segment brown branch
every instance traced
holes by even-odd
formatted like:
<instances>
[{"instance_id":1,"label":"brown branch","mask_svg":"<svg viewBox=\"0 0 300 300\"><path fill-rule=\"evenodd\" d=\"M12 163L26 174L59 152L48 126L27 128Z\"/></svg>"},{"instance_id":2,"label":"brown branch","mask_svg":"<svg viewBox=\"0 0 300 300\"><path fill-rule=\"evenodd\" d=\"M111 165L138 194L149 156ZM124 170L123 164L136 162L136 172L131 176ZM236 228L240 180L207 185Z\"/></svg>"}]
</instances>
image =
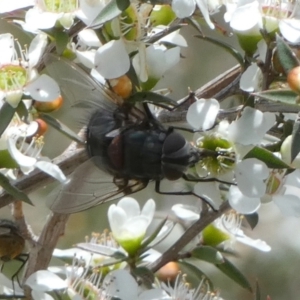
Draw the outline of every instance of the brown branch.
<instances>
[{"instance_id":1,"label":"brown branch","mask_svg":"<svg viewBox=\"0 0 300 300\"><path fill-rule=\"evenodd\" d=\"M220 99L234 93L239 92L238 84L240 72L240 67L236 66L220 75L215 79L209 82L195 92L196 98L204 98L217 97ZM67 175L71 174L75 169L79 165L87 159L84 149L77 149L76 143L72 143L70 147L61 155L54 159L53 162L59 166L63 171ZM25 177L25 176L16 181L15 186L27 193L28 193L40 187L52 182L54 179L46 174L38 170L37 170ZM270 103L264 100L261 100L256 103L256 108L262 111L277 112L298 113L300 107L296 106L292 106L274 102ZM159 121L164 123L184 121L186 118L187 106L182 109L170 112L163 110L159 115ZM221 119L225 118L230 119L234 119L239 111L241 110L242 106L238 106L233 108L225 110L220 110L218 117ZM3 191L0 194L0 208L9 204L15 200Z\"/></svg>"},{"instance_id":2,"label":"brown branch","mask_svg":"<svg viewBox=\"0 0 300 300\"><path fill-rule=\"evenodd\" d=\"M31 247L29 254L29 258L25 274L23 279L25 280L32 274L38 270L47 269L47 268L52 257L53 250L54 250L57 244L58 240L64 233L66 223L70 215L65 215L53 213L48 217L47 222L44 226L41 234L38 239L37 243ZM28 297L25 299L30 299L30 289L27 287L25 287L25 295Z\"/></svg>"},{"instance_id":3,"label":"brown branch","mask_svg":"<svg viewBox=\"0 0 300 300\"><path fill-rule=\"evenodd\" d=\"M162 267L169 262L178 260L180 257L180 251L195 237L206 227L228 210L231 208L227 200L220 207L218 211L204 211L201 215L198 221L197 221L186 230L183 236L176 241L167 251L163 253L161 257L157 260L149 265L148 264L148 268L155 272L159 270Z\"/></svg>"}]
</instances>

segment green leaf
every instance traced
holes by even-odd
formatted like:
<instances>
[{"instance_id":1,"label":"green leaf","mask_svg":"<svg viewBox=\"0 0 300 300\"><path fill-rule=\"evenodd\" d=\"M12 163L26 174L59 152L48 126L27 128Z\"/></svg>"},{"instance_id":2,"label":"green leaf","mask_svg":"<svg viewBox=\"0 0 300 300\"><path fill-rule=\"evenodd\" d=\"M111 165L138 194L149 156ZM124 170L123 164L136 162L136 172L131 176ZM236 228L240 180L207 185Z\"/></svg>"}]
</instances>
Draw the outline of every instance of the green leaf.
<instances>
[{"instance_id":1,"label":"green leaf","mask_svg":"<svg viewBox=\"0 0 300 300\"><path fill-rule=\"evenodd\" d=\"M16 162L11 156L8 150L6 149L2 150L0 150L0 168L12 168L10 169L18 168L18 164Z\"/></svg>"},{"instance_id":2,"label":"green leaf","mask_svg":"<svg viewBox=\"0 0 300 300\"><path fill-rule=\"evenodd\" d=\"M94 28L94 29L99 28L102 24L111 20L118 16L129 7L130 3L130 0L111 0L101 11L93 21L89 27Z\"/></svg>"},{"instance_id":3,"label":"green leaf","mask_svg":"<svg viewBox=\"0 0 300 300\"><path fill-rule=\"evenodd\" d=\"M194 248L191 253L191 256L198 259L203 260L207 262L215 264L219 264L224 262L222 254L217 250L216 249L209 246L199 246L195 248Z\"/></svg>"},{"instance_id":4,"label":"green leaf","mask_svg":"<svg viewBox=\"0 0 300 300\"><path fill-rule=\"evenodd\" d=\"M292 69L300 65L300 64L296 56L292 50L284 40L278 35L276 36L277 50L278 56L281 64L286 74Z\"/></svg>"},{"instance_id":5,"label":"green leaf","mask_svg":"<svg viewBox=\"0 0 300 300\"><path fill-rule=\"evenodd\" d=\"M215 247L216 246L225 241L229 239L230 239L230 235L219 229L212 224L209 224L202 232L202 236L203 244Z\"/></svg>"},{"instance_id":6,"label":"green leaf","mask_svg":"<svg viewBox=\"0 0 300 300\"><path fill-rule=\"evenodd\" d=\"M0 112L0 137L1 137L3 133L11 121L13 117L16 110L16 108L14 108L9 104L6 101L2 106Z\"/></svg>"},{"instance_id":7,"label":"green leaf","mask_svg":"<svg viewBox=\"0 0 300 300\"><path fill-rule=\"evenodd\" d=\"M299 106L296 102L296 100L298 96L298 94L293 91L289 89L282 89L280 90L269 90L256 93L253 93L253 95L266 100L278 102L299 107Z\"/></svg>"},{"instance_id":8,"label":"green leaf","mask_svg":"<svg viewBox=\"0 0 300 300\"><path fill-rule=\"evenodd\" d=\"M22 201L31 205L33 205L33 204L27 195L16 187L11 184L6 176L1 173L0 174L0 184L5 191L9 194L16 200Z\"/></svg>"},{"instance_id":9,"label":"green leaf","mask_svg":"<svg viewBox=\"0 0 300 300\"><path fill-rule=\"evenodd\" d=\"M255 211L255 213L244 215L245 218L247 222L251 228L252 229L253 229L257 226L259 219L259 217L257 213Z\"/></svg>"},{"instance_id":10,"label":"green leaf","mask_svg":"<svg viewBox=\"0 0 300 300\"><path fill-rule=\"evenodd\" d=\"M293 127L292 136L291 153L291 162L293 162L293 161L296 157L300 151L300 120L299 115L298 115Z\"/></svg>"},{"instance_id":11,"label":"green leaf","mask_svg":"<svg viewBox=\"0 0 300 300\"><path fill-rule=\"evenodd\" d=\"M43 120L48 124L66 136L80 144L84 144L84 142L78 135L65 125L56 119L49 115L47 114L41 113L40 112L39 117Z\"/></svg>"},{"instance_id":12,"label":"green leaf","mask_svg":"<svg viewBox=\"0 0 300 300\"><path fill-rule=\"evenodd\" d=\"M142 243L140 247L142 247L139 249L145 249L157 236L163 227L166 223L167 222L167 218L163 219L151 235L145 239Z\"/></svg>"},{"instance_id":13,"label":"green leaf","mask_svg":"<svg viewBox=\"0 0 300 300\"><path fill-rule=\"evenodd\" d=\"M67 45L69 41L69 36L67 32L62 31L58 29L57 29L54 34L56 45L56 51L58 55L62 55L67 46Z\"/></svg>"},{"instance_id":14,"label":"green leaf","mask_svg":"<svg viewBox=\"0 0 300 300\"><path fill-rule=\"evenodd\" d=\"M152 92L145 91L143 92L138 92L132 95L128 100L130 102L134 104L134 103L141 102L151 103L151 104L163 107L169 107L173 108L177 106L178 104L177 102L168 97Z\"/></svg>"},{"instance_id":15,"label":"green leaf","mask_svg":"<svg viewBox=\"0 0 300 300\"><path fill-rule=\"evenodd\" d=\"M270 151L266 149L257 146L250 150L244 157L244 159L251 158L256 158L262 161L270 168L282 169L286 168L288 169L291 167L288 165Z\"/></svg>"},{"instance_id":16,"label":"green leaf","mask_svg":"<svg viewBox=\"0 0 300 300\"><path fill-rule=\"evenodd\" d=\"M28 115L28 111L23 101L21 101L16 109L16 113L20 116L19 117L24 119L25 120L27 119Z\"/></svg>"},{"instance_id":17,"label":"green leaf","mask_svg":"<svg viewBox=\"0 0 300 300\"><path fill-rule=\"evenodd\" d=\"M220 47L221 47L235 58L244 70L244 59L241 53L229 44L211 37L201 35L197 35L194 37L196 37L214 44Z\"/></svg>"},{"instance_id":18,"label":"green leaf","mask_svg":"<svg viewBox=\"0 0 300 300\"><path fill-rule=\"evenodd\" d=\"M185 274L187 282L192 285L193 289L198 287L200 282L205 278L205 281L209 284L210 290L214 290L214 287L212 282L208 276L196 266L189 262L194 262L194 260L188 259L190 260L179 261L178 264L182 274Z\"/></svg>"},{"instance_id":19,"label":"green leaf","mask_svg":"<svg viewBox=\"0 0 300 300\"><path fill-rule=\"evenodd\" d=\"M224 262L221 264L216 264L215 266L222 272L238 284L242 287L252 292L252 288L250 284L244 275L229 261L225 258L224 257Z\"/></svg>"}]
</instances>

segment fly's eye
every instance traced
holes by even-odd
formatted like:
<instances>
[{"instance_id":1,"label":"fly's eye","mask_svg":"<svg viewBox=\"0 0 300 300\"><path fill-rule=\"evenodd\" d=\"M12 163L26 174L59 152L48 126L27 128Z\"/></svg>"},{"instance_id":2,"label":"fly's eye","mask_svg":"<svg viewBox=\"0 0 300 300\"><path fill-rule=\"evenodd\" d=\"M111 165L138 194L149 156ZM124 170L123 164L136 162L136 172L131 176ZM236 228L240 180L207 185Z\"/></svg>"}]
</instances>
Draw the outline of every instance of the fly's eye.
<instances>
[{"instance_id":1,"label":"fly's eye","mask_svg":"<svg viewBox=\"0 0 300 300\"><path fill-rule=\"evenodd\" d=\"M176 132L171 132L173 133L169 134L165 140L162 151L164 156L169 156L181 149L185 147L186 141L183 136Z\"/></svg>"}]
</instances>

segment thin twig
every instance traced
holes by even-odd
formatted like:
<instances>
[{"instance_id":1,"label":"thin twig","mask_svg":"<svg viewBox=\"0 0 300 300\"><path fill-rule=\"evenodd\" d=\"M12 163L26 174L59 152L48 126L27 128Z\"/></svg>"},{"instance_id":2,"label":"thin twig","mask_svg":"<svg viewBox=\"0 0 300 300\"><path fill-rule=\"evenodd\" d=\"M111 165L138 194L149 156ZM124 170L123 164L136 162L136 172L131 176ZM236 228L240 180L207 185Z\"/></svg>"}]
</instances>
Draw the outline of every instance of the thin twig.
<instances>
[{"instance_id":1,"label":"thin twig","mask_svg":"<svg viewBox=\"0 0 300 300\"><path fill-rule=\"evenodd\" d=\"M27 223L24 216L23 209L23 205L22 201L14 201L11 205L11 209L12 215L15 221L15 222L20 230L22 235L32 247L36 244L38 238L36 237L31 228Z\"/></svg>"},{"instance_id":2,"label":"thin twig","mask_svg":"<svg viewBox=\"0 0 300 300\"><path fill-rule=\"evenodd\" d=\"M159 259L149 265L148 264L148 268L154 272L158 271L162 267L169 262L179 260L180 256L179 252L195 237L207 226L219 217L228 210L231 208L227 200L220 207L218 211L206 211L202 213L198 221L197 221L186 230L183 236L174 243L167 251L163 253Z\"/></svg>"}]
</instances>

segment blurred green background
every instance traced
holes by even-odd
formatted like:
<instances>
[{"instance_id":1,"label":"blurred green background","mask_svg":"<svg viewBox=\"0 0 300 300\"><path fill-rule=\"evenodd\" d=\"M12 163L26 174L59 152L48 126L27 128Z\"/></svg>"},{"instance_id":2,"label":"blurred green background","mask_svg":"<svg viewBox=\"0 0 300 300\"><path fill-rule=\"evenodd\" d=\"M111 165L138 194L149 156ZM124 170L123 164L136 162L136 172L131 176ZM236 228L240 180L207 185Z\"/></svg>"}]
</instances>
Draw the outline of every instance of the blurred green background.
<instances>
[{"instance_id":1,"label":"blurred green background","mask_svg":"<svg viewBox=\"0 0 300 300\"><path fill-rule=\"evenodd\" d=\"M254 287L256 279L260 286L262 299L266 299L266 295L270 295L272 300L299 299L300 274L299 270L300 266L300 220L295 218L285 218L274 204L263 204L259 211L260 219L259 225L252 231L246 232L249 236L264 240L272 247L272 251L267 254L243 245L236 244L235 249L240 253L240 257L232 260L243 271ZM179 99L186 95L189 86L193 91L237 63L228 53L216 46L193 37L197 32L185 27L182 31L190 47L182 49L182 58L180 64L167 72L157 88L168 87L172 89L172 98ZM92 232L100 232L108 227L106 212L110 202L85 212L72 215L67 225L65 236L60 239L58 248L69 248L75 243L84 241L84 237ZM34 208L25 205L25 214L28 222L37 235L41 230L50 211L45 207L45 198L55 185L54 184L38 191L31 195L35 205ZM253 299L252 295L238 286L215 269L203 263L203 269L214 281L224 299ZM153 184L149 184L146 190L132 195L142 203L151 198L155 199L159 210L167 215L170 207L176 203L197 203L196 198L174 197L163 198L155 193ZM46 145L44 153L51 157L58 155L69 142L59 133L52 131L46 135ZM11 32L18 38L21 43L28 43L28 39L23 32L11 25L7 25L5 21L0 20L0 33ZM207 31L207 33L223 39L229 44L237 45L235 38L223 37L215 32ZM181 232L179 228L177 231L166 240L164 245L158 248L164 248L177 238ZM11 218L9 208L5 208L0 211L0 217ZM58 143L63 148L57 148ZM220 16L219 21L224 25ZM52 142L47 144L47 140ZM64 138L65 142L61 143Z\"/></svg>"}]
</instances>

